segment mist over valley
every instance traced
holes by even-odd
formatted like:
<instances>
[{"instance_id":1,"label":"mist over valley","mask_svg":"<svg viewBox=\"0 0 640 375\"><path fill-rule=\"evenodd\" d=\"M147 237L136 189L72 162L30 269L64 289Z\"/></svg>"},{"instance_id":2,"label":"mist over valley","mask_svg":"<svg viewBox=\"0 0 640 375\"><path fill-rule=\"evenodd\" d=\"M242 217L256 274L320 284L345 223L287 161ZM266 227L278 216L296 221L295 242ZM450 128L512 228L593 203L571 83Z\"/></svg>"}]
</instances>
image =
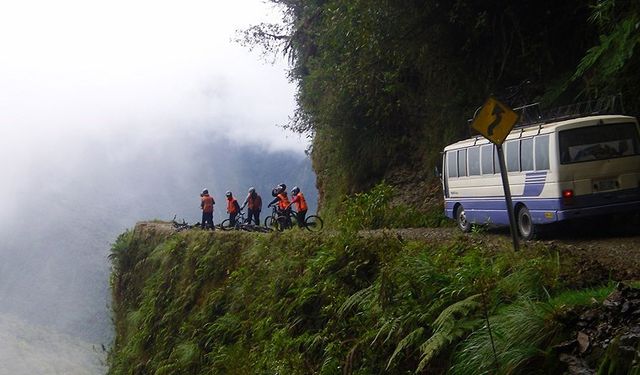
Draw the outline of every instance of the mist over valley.
<instances>
[{"instance_id":1,"label":"mist over valley","mask_svg":"<svg viewBox=\"0 0 640 375\"><path fill-rule=\"evenodd\" d=\"M3 341L0 357L12 358L17 351L21 357L32 358L34 366L39 361L36 357L49 353L51 363L73 363L78 355L65 346L90 343L98 347L109 346L112 334L109 306L109 249L116 236L140 220L171 220L173 216L192 223L200 220L199 195L201 188L208 187L217 201L214 223L226 218L224 192L231 189L242 202L249 186L255 186L264 199L266 213L271 187L280 182L300 186L314 206L317 198L310 161L303 152L269 150L260 145L237 142L211 134L178 130L150 140L143 134L130 133L125 137L68 144L56 154L33 152L31 160L38 168L24 168L24 175L14 175L13 186L17 189L13 195L2 195L3 210L0 214L0 255L4 261L0 264L0 313L5 322L16 322L35 331L42 327L77 340L73 342L68 339L53 347L48 340L34 341L25 346L20 343L30 337L10 339L19 330L8 324L0 324L0 335L8 339ZM105 355L100 352L84 351L89 357ZM11 158L3 158L3 165ZM25 163L14 159L12 163ZM92 360L86 357L79 362Z\"/></svg>"}]
</instances>

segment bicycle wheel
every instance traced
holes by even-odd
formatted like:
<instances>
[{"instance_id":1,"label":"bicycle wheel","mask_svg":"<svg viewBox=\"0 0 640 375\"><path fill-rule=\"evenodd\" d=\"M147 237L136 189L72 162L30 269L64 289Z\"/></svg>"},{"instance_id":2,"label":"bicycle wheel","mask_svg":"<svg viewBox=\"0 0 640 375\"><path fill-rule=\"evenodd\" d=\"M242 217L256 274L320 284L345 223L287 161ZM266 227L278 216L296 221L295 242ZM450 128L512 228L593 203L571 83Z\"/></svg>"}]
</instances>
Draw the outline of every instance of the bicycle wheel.
<instances>
[{"instance_id":1,"label":"bicycle wheel","mask_svg":"<svg viewBox=\"0 0 640 375\"><path fill-rule=\"evenodd\" d=\"M231 226L231 222L229 219L224 219L220 225L220 228L223 230L230 230L235 229L235 226Z\"/></svg>"},{"instance_id":2,"label":"bicycle wheel","mask_svg":"<svg viewBox=\"0 0 640 375\"><path fill-rule=\"evenodd\" d=\"M284 216L279 216L276 221L276 230L281 232L285 230L285 229L289 229L291 226L291 222Z\"/></svg>"},{"instance_id":3,"label":"bicycle wheel","mask_svg":"<svg viewBox=\"0 0 640 375\"><path fill-rule=\"evenodd\" d=\"M266 216L264 223L264 227L270 229L268 230L273 230L277 229L277 223L272 216L268 216L267 218Z\"/></svg>"},{"instance_id":4,"label":"bicycle wheel","mask_svg":"<svg viewBox=\"0 0 640 375\"><path fill-rule=\"evenodd\" d=\"M292 211L289 216L290 218L290 225L291 227L295 227L298 225L297 214L295 211Z\"/></svg>"},{"instance_id":5,"label":"bicycle wheel","mask_svg":"<svg viewBox=\"0 0 640 375\"><path fill-rule=\"evenodd\" d=\"M323 221L319 216L315 215L309 215L305 220L305 228L310 231L315 232L321 230L323 227Z\"/></svg>"}]
</instances>

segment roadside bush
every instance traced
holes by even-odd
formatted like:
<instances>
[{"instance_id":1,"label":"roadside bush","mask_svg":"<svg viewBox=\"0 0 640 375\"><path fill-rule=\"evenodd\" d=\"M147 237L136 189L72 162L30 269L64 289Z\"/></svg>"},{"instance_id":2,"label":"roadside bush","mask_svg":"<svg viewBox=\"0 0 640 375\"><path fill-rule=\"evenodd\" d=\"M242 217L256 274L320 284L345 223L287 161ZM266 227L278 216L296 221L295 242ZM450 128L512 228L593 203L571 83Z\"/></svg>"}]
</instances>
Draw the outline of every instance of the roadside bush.
<instances>
[{"instance_id":1,"label":"roadside bush","mask_svg":"<svg viewBox=\"0 0 640 375\"><path fill-rule=\"evenodd\" d=\"M344 205L345 209L338 221L341 230L354 231L368 229L393 228L420 227L439 227L449 222L440 210L434 210L427 212L421 212L404 204L396 205L391 204L393 196L393 188L384 182L381 182L368 192L355 194L345 198Z\"/></svg>"}]
</instances>

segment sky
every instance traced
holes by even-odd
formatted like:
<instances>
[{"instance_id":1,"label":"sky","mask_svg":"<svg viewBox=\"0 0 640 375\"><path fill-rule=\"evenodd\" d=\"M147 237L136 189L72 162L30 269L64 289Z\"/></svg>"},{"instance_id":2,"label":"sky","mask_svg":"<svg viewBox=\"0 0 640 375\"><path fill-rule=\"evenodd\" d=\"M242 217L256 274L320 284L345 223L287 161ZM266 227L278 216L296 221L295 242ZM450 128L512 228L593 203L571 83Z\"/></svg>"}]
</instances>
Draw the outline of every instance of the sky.
<instances>
[{"instance_id":1,"label":"sky","mask_svg":"<svg viewBox=\"0 0 640 375\"><path fill-rule=\"evenodd\" d=\"M39 145L43 142L66 143L92 135L117 134L122 130L152 133L172 131L176 128L213 129L234 139L258 143L273 150L289 149L303 151L307 140L275 126L286 122L293 113L295 86L286 79L286 62L282 59L272 66L261 60L260 54L231 41L237 37L236 31L264 21L278 21L280 17L276 9L260 0L209 1L199 0L117 0L107 1L85 0L23 0L1 2L0 10L0 135L12 153L20 153L25 144Z\"/></svg>"}]
</instances>

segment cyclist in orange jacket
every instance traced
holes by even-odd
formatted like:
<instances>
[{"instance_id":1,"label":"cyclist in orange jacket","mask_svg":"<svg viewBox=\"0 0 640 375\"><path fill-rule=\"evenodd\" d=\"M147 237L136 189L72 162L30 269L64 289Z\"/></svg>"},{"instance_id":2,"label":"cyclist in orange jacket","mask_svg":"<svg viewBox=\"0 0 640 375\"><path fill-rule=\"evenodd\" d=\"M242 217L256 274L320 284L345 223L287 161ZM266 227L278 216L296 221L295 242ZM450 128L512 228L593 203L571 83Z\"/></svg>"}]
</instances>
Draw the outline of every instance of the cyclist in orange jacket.
<instances>
[{"instance_id":1,"label":"cyclist in orange jacket","mask_svg":"<svg viewBox=\"0 0 640 375\"><path fill-rule=\"evenodd\" d=\"M215 201L209 194L206 188L201 192L201 202L202 218L201 227L204 229L214 229L213 222L213 214Z\"/></svg>"},{"instance_id":2,"label":"cyclist in orange jacket","mask_svg":"<svg viewBox=\"0 0 640 375\"><path fill-rule=\"evenodd\" d=\"M240 207L237 201L233 196L231 191L227 191L225 195L226 195L227 201L227 213L229 213L229 217L231 227L235 226L236 222L236 217L240 211Z\"/></svg>"},{"instance_id":3,"label":"cyclist in orange jacket","mask_svg":"<svg viewBox=\"0 0 640 375\"><path fill-rule=\"evenodd\" d=\"M290 205L296 204L297 217L298 225L299 227L303 227L308 209L308 205L304 196L300 190L296 185L291 191L292 197Z\"/></svg>"},{"instance_id":4,"label":"cyclist in orange jacket","mask_svg":"<svg viewBox=\"0 0 640 375\"><path fill-rule=\"evenodd\" d=\"M284 216L287 220L289 226L290 224L290 218L289 214L290 210L290 203L287 194L286 189L286 185L283 183L277 186L277 187L273 189L272 193L275 197L268 205L268 207L272 207L272 206L277 204L278 212L279 216Z\"/></svg>"},{"instance_id":5,"label":"cyclist in orange jacket","mask_svg":"<svg viewBox=\"0 0 640 375\"><path fill-rule=\"evenodd\" d=\"M260 195L256 191L254 187L250 187L246 198L243 204L240 209L241 211L246 206L248 209L248 214L247 223L251 224L252 219L254 220L256 225L260 225L260 220L259 218L262 207L262 199Z\"/></svg>"}]
</instances>

